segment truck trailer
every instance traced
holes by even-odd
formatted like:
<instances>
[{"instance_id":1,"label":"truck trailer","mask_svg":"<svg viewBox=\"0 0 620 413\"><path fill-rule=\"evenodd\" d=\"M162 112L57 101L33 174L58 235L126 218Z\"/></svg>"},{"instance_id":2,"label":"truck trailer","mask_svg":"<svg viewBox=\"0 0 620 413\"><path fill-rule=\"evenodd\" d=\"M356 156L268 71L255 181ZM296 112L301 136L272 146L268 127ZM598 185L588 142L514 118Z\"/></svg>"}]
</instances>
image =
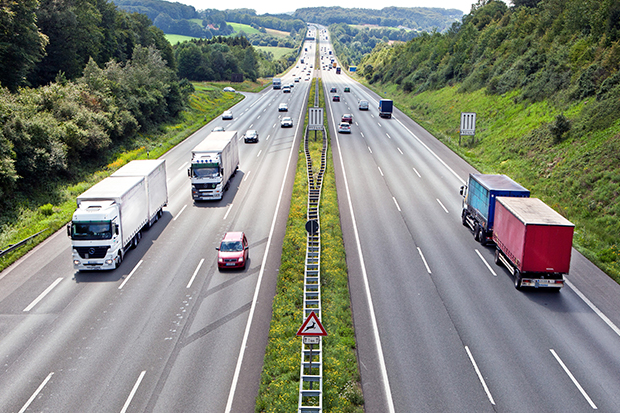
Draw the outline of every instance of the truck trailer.
<instances>
[{"instance_id":1,"label":"truck trailer","mask_svg":"<svg viewBox=\"0 0 620 413\"><path fill-rule=\"evenodd\" d=\"M281 78L273 78L272 81L273 89L281 89L282 83L282 82ZM302 62L303 64L303 61Z\"/></svg>"},{"instance_id":2,"label":"truck trailer","mask_svg":"<svg viewBox=\"0 0 620 413\"><path fill-rule=\"evenodd\" d=\"M391 118L393 110L393 101L389 99L380 99L378 108L379 110L379 116L383 118Z\"/></svg>"},{"instance_id":3,"label":"truck trailer","mask_svg":"<svg viewBox=\"0 0 620 413\"><path fill-rule=\"evenodd\" d=\"M114 269L118 267L129 249L136 247L141 238L143 230L149 227L155 217L161 216L163 207L167 202L167 192L164 160L145 164L140 161L134 161L128 165L139 162L137 166L133 165L125 170L130 176L109 176L77 197L77 208L72 217L72 221L67 227L67 231L72 241L72 256L75 270L103 270Z\"/></svg>"},{"instance_id":4,"label":"truck trailer","mask_svg":"<svg viewBox=\"0 0 620 413\"><path fill-rule=\"evenodd\" d=\"M529 197L531 192L505 175L470 174L467 186L462 186L460 192L463 197L462 223L473 231L474 238L483 245L492 240L496 199L497 196L510 197Z\"/></svg>"},{"instance_id":5,"label":"truck trailer","mask_svg":"<svg viewBox=\"0 0 620 413\"><path fill-rule=\"evenodd\" d=\"M163 207L167 205L168 200L166 168L165 160L155 159L157 160L138 160L130 162L111 175L113 177L138 176L145 177L148 197L147 201L148 215L148 225L149 227L161 217L163 213Z\"/></svg>"},{"instance_id":6,"label":"truck trailer","mask_svg":"<svg viewBox=\"0 0 620 413\"><path fill-rule=\"evenodd\" d=\"M513 275L515 288L519 289L523 287L548 288L558 292L564 284L564 275L569 273L574 225L539 199L533 198L497 197L496 202L493 238L496 244L495 259L496 264L506 266Z\"/></svg>"},{"instance_id":7,"label":"truck trailer","mask_svg":"<svg viewBox=\"0 0 620 413\"><path fill-rule=\"evenodd\" d=\"M192 197L195 201L206 200L217 200L222 199L224 192L228 189L231 179L237 171L239 163L238 140L236 131L228 131L224 132L213 132L207 136L204 140L193 149L191 155L191 164L188 170L188 174L191 180Z\"/></svg>"}]
</instances>

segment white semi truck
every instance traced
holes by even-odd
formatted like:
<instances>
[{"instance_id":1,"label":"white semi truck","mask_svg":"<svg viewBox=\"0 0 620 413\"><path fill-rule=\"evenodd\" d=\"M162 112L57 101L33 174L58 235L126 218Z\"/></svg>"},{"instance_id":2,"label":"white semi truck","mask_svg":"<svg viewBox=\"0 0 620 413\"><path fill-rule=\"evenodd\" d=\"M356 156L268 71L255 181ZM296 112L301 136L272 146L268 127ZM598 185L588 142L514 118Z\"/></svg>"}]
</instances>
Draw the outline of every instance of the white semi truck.
<instances>
[{"instance_id":1,"label":"white semi truck","mask_svg":"<svg viewBox=\"0 0 620 413\"><path fill-rule=\"evenodd\" d=\"M134 161L122 168L113 175L96 184L77 198L77 208L67 229L72 241L72 251L74 270L106 270L118 268L126 252L137 245L142 235L142 231L147 228L162 215L162 209L168 202L165 166L165 160L155 161Z\"/></svg>"},{"instance_id":2,"label":"white semi truck","mask_svg":"<svg viewBox=\"0 0 620 413\"><path fill-rule=\"evenodd\" d=\"M192 197L195 201L206 200L217 200L222 199L224 193L228 188L231 179L237 171L239 163L238 138L236 131L228 131L224 132L212 132L199 144L192 151L191 165L188 170L188 174L191 180Z\"/></svg>"}]
</instances>

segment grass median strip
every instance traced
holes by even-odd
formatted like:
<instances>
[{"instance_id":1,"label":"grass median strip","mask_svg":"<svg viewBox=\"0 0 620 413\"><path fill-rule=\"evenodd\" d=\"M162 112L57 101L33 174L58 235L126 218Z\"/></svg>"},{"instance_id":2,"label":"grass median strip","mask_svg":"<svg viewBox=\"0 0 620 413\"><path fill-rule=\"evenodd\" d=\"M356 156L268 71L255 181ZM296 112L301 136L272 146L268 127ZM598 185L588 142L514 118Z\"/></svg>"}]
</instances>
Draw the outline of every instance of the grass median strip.
<instances>
[{"instance_id":1,"label":"grass median strip","mask_svg":"<svg viewBox=\"0 0 620 413\"><path fill-rule=\"evenodd\" d=\"M307 201L308 191L305 155L300 147L286 235L284 240L277 289L273 304L273 313L255 412L291 412L297 410L299 391L301 338L295 335L303 321L303 279L306 241ZM324 178L320 206L321 234L321 272L322 322L329 335L323 339L323 411L350 413L363 411L363 401L356 355L356 345L351 313L347 271L337 199L335 180L332 168L331 152L328 148L327 168ZM320 165L322 141L311 139L310 150L314 168ZM314 106L314 83L309 96L309 105ZM324 107L324 101L321 93L319 106Z\"/></svg>"}]
</instances>

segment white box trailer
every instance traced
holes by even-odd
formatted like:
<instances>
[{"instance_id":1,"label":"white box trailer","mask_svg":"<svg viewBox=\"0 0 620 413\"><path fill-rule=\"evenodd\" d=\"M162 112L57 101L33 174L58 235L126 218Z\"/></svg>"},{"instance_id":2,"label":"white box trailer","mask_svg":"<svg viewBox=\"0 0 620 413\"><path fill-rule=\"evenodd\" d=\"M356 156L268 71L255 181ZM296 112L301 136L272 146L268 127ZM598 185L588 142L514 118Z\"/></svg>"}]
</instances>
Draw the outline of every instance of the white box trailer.
<instances>
[{"instance_id":1,"label":"white box trailer","mask_svg":"<svg viewBox=\"0 0 620 413\"><path fill-rule=\"evenodd\" d=\"M129 163L124 166L111 175L112 177L135 176L143 176L146 180L148 199L148 212L149 226L158 220L162 215L164 206L167 206L168 199L167 188L166 165L164 160L156 159L158 160L136 160Z\"/></svg>"},{"instance_id":2,"label":"white box trailer","mask_svg":"<svg viewBox=\"0 0 620 413\"><path fill-rule=\"evenodd\" d=\"M212 132L199 144L192 151L191 163L188 174L191 180L192 192L193 199L197 201L202 200L217 200L222 199L224 192L228 189L231 179L237 171L239 163L238 138L236 131L228 131L224 132Z\"/></svg>"}]
</instances>

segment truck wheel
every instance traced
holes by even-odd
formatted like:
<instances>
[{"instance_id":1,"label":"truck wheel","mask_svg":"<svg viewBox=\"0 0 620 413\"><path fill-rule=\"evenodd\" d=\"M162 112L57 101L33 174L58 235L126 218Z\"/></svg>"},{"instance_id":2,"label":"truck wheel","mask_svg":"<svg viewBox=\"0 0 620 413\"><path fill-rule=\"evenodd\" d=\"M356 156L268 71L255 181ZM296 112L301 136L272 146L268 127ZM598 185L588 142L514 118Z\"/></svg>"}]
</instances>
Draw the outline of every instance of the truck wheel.
<instances>
[{"instance_id":1,"label":"truck wheel","mask_svg":"<svg viewBox=\"0 0 620 413\"><path fill-rule=\"evenodd\" d=\"M479 231L478 236L478 240L482 246L485 246L486 244L486 240L483 228L480 225L478 229Z\"/></svg>"},{"instance_id":2,"label":"truck wheel","mask_svg":"<svg viewBox=\"0 0 620 413\"><path fill-rule=\"evenodd\" d=\"M463 226L468 226L467 221L467 212L468 211L464 210L462 212L462 222Z\"/></svg>"},{"instance_id":3,"label":"truck wheel","mask_svg":"<svg viewBox=\"0 0 620 413\"><path fill-rule=\"evenodd\" d=\"M120 250L115 261L115 269L119 267L122 262L123 258L122 250L121 252Z\"/></svg>"},{"instance_id":4,"label":"truck wheel","mask_svg":"<svg viewBox=\"0 0 620 413\"><path fill-rule=\"evenodd\" d=\"M474 227L474 239L479 242L480 242L480 227L478 223L476 223Z\"/></svg>"},{"instance_id":5,"label":"truck wheel","mask_svg":"<svg viewBox=\"0 0 620 413\"><path fill-rule=\"evenodd\" d=\"M515 289L520 290L522 289L521 282L521 275L520 271L516 270L515 269L514 280Z\"/></svg>"},{"instance_id":6,"label":"truck wheel","mask_svg":"<svg viewBox=\"0 0 620 413\"><path fill-rule=\"evenodd\" d=\"M502 264L502 261L500 259L500 251L497 249L496 249L494 257L494 263L499 266L503 265Z\"/></svg>"}]
</instances>

